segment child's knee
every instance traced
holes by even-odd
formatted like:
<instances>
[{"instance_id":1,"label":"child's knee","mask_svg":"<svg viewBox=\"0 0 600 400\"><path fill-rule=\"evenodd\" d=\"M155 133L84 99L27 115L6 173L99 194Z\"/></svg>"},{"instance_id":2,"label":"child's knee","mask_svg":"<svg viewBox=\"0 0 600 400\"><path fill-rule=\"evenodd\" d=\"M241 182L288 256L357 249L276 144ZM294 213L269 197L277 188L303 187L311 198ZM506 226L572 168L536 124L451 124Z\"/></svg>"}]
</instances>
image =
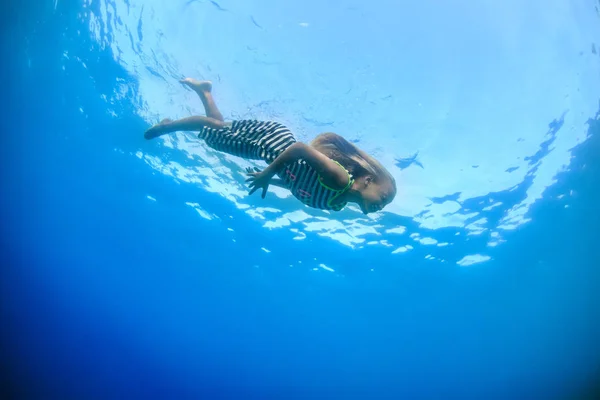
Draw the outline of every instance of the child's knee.
<instances>
[{"instance_id":1,"label":"child's knee","mask_svg":"<svg viewBox=\"0 0 600 400\"><path fill-rule=\"evenodd\" d=\"M214 128L221 129L226 127L227 126L225 122L220 120L215 119L211 119L211 122Z\"/></svg>"}]
</instances>

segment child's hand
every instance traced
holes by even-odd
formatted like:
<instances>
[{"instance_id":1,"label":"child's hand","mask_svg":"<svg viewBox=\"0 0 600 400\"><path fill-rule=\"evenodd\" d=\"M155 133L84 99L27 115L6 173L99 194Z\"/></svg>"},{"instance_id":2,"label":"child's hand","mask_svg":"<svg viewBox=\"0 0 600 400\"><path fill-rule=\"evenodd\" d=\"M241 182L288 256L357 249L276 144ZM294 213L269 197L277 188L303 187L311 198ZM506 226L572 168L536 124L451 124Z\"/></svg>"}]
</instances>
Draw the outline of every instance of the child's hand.
<instances>
[{"instance_id":1,"label":"child's hand","mask_svg":"<svg viewBox=\"0 0 600 400\"><path fill-rule=\"evenodd\" d=\"M246 171L249 178L245 181L249 183L250 190L249 195L251 195L260 188L263 188L261 197L264 199L266 195L270 182L272 178L272 174L269 173L265 170L262 171L257 168L247 168Z\"/></svg>"}]
</instances>

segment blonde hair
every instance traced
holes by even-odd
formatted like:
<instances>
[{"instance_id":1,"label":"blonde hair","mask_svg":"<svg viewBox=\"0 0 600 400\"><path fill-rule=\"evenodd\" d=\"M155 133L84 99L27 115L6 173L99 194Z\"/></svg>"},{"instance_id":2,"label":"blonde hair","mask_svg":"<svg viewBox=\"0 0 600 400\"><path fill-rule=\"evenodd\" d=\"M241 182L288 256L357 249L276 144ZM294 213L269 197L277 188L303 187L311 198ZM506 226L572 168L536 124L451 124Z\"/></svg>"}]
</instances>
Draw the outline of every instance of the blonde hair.
<instances>
[{"instance_id":1,"label":"blonde hair","mask_svg":"<svg viewBox=\"0 0 600 400\"><path fill-rule=\"evenodd\" d=\"M392 185L395 193L396 191L396 183L394 177L375 159L342 137L334 133L329 132L318 135L311 143L311 146L342 165L352 174L355 179L370 175L378 183L385 179L389 180Z\"/></svg>"}]
</instances>

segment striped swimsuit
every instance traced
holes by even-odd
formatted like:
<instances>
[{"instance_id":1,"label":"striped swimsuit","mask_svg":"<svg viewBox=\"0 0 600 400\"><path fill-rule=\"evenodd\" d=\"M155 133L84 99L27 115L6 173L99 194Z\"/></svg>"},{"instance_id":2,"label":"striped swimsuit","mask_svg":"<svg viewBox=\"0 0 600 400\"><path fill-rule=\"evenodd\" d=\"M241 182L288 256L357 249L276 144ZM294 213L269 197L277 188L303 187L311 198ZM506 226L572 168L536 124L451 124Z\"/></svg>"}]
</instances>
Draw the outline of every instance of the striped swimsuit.
<instances>
[{"instance_id":1,"label":"striped swimsuit","mask_svg":"<svg viewBox=\"0 0 600 400\"><path fill-rule=\"evenodd\" d=\"M202 139L213 149L246 159L263 160L270 164L284 151L296 141L291 131L281 123L250 120L234 121L229 125L223 128L213 128L205 127L197 136ZM338 190L327 187L315 169L310 166L305 160L299 159L284 166L283 170L278 174L285 185L297 199L309 207L326 210L338 211L344 208L347 203L336 203L335 200L349 189L354 181L348 172L348 185L344 189Z\"/></svg>"}]
</instances>

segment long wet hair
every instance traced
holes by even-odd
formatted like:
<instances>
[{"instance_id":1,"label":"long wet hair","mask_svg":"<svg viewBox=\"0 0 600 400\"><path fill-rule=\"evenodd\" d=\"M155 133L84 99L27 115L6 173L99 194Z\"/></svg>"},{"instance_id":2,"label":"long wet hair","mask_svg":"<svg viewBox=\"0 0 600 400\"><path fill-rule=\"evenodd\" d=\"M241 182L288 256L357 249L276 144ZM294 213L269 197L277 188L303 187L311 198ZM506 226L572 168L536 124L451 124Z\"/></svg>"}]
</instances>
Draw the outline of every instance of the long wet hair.
<instances>
[{"instance_id":1,"label":"long wet hair","mask_svg":"<svg viewBox=\"0 0 600 400\"><path fill-rule=\"evenodd\" d=\"M394 178L385 167L372 157L342 137L334 133L328 132L319 135L311 142L311 146L318 150L330 158L336 161L346 168L352 175L356 179L367 176L371 176L375 182L379 183L387 179L391 182L395 193L396 191L396 183Z\"/></svg>"}]
</instances>

